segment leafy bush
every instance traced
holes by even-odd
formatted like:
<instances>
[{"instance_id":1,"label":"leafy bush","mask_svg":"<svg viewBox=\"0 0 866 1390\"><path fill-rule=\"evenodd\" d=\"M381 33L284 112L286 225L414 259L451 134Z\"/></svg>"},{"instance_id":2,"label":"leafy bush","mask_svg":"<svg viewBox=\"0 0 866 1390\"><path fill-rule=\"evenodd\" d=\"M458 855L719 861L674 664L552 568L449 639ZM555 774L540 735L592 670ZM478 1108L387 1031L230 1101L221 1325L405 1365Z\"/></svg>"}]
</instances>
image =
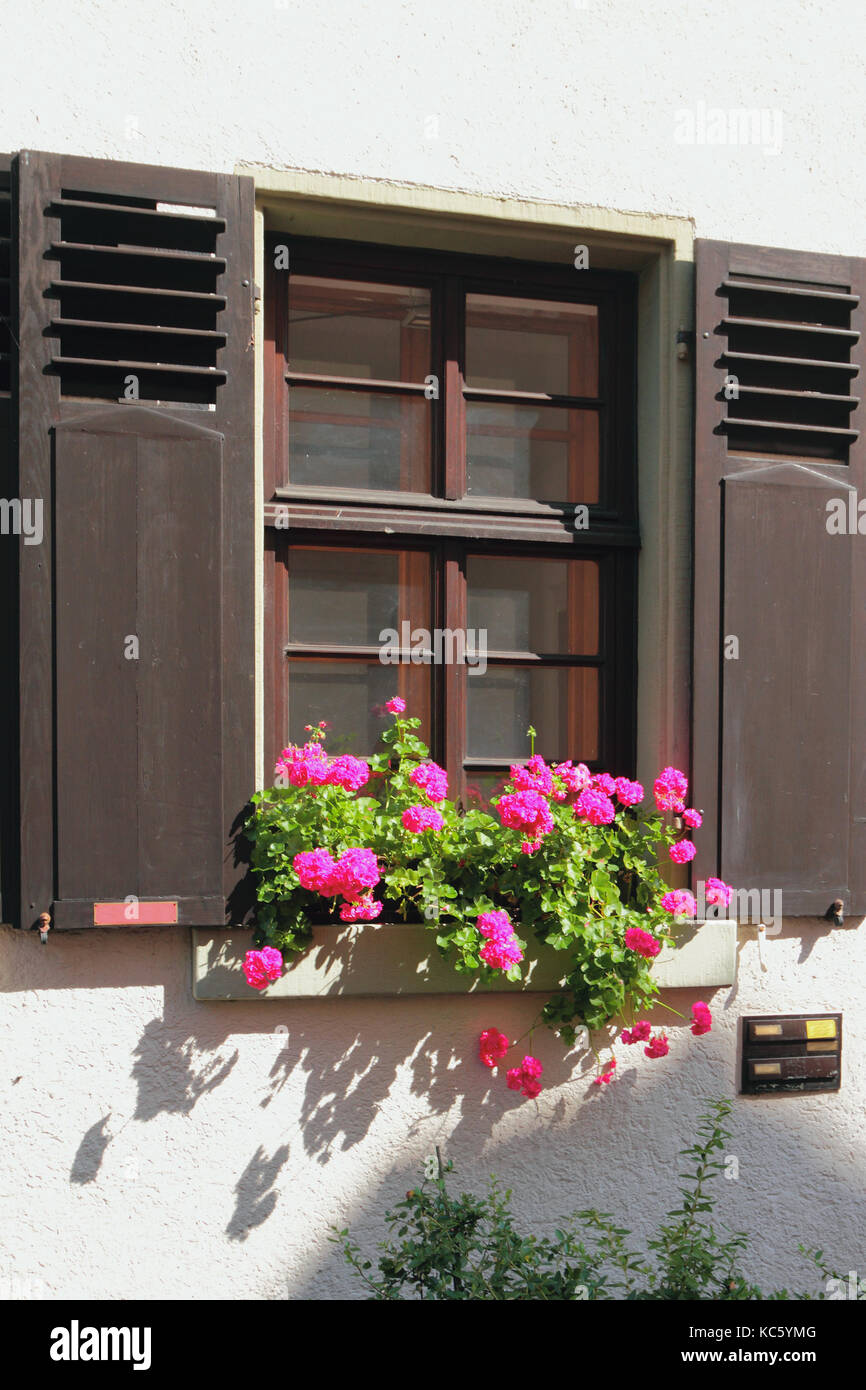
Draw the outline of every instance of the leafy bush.
<instances>
[{"instance_id":1,"label":"leafy bush","mask_svg":"<svg viewBox=\"0 0 866 1390\"><path fill-rule=\"evenodd\" d=\"M732 1107L729 1100L715 1100L698 1122L696 1140L680 1153L687 1161L681 1205L670 1212L643 1254L630 1248L631 1231L616 1224L612 1215L592 1209L579 1211L548 1239L518 1233L510 1207L510 1196L493 1177L484 1198L465 1193L455 1198L448 1193L444 1174L453 1168L438 1155L431 1165L437 1171L385 1216L391 1239L382 1243L376 1271L352 1241L348 1229L336 1230L331 1239L340 1245L349 1264L375 1300L670 1300L824 1300L827 1292L793 1294L784 1289L766 1294L743 1276L739 1265L749 1243L746 1233L733 1233L723 1240L710 1222L715 1202L706 1185L724 1169L720 1155L730 1137L724 1125ZM822 1252L798 1247L825 1278L845 1283L825 1265Z\"/></svg>"}]
</instances>

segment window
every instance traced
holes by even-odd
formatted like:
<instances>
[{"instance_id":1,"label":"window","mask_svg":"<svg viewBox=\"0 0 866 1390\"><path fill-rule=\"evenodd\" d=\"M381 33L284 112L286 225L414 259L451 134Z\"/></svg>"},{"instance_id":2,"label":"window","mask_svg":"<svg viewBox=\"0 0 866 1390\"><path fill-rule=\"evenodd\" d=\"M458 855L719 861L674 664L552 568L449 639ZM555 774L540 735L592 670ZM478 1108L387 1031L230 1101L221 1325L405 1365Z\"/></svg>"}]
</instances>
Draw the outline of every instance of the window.
<instances>
[{"instance_id":1,"label":"window","mask_svg":"<svg viewBox=\"0 0 866 1390\"><path fill-rule=\"evenodd\" d=\"M637 517L635 466L635 309L633 276L624 274L273 236L267 255L265 405L268 760L288 741L302 742L306 724L327 720L329 750L372 754L385 722L384 702L398 691L422 721L422 733L466 804L485 804L513 762L528 756L527 728L538 729L537 749L550 759L573 758L628 773L634 766Z\"/></svg>"}]
</instances>

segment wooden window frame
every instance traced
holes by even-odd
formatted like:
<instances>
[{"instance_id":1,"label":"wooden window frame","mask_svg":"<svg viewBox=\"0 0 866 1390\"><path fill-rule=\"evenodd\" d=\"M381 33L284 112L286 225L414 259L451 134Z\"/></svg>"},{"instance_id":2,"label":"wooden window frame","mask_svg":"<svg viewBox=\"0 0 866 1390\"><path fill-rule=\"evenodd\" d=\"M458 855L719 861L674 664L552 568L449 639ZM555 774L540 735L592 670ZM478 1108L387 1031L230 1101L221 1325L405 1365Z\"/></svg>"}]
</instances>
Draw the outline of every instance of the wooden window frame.
<instances>
[{"instance_id":1,"label":"wooden window frame","mask_svg":"<svg viewBox=\"0 0 866 1390\"><path fill-rule=\"evenodd\" d=\"M287 587L285 583L288 545L326 544L433 548L439 555L433 586L433 626L466 627L466 577L463 557L469 554L579 557L598 560L602 568L599 650L599 758L593 765L633 775L636 760L638 531L636 449L636 277L628 271L582 271L542 263L301 237L272 230L265 237L263 474L265 685L265 767L273 766L287 714ZM432 490L429 494L363 489L338 489L283 482L277 461L287 458L287 271L276 269L276 246L288 245L291 273L416 286L431 291L431 351L441 390L432 407ZM600 502L589 504L589 529L574 530L577 503L466 495L465 348L464 295L479 293L597 305L599 330L598 397L590 398L469 389L468 399L595 408L600 410ZM432 665L432 753L446 764L454 790L462 790L465 752L465 667ZM597 664L561 655L551 665ZM381 383L381 389L405 389L405 384ZM472 759L472 771L482 771L479 760Z\"/></svg>"}]
</instances>

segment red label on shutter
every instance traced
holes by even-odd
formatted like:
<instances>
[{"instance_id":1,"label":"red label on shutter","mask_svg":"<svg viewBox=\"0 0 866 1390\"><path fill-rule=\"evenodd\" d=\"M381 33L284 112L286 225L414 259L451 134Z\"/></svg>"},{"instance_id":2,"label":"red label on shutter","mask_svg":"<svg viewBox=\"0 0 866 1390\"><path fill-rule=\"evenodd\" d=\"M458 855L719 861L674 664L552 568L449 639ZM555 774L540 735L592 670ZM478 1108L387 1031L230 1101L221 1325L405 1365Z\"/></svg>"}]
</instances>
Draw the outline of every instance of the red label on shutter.
<instances>
[{"instance_id":1,"label":"red label on shutter","mask_svg":"<svg viewBox=\"0 0 866 1390\"><path fill-rule=\"evenodd\" d=\"M165 924L175 924L178 920L178 901L148 902L132 899L119 902L95 903L93 910L94 926L150 925Z\"/></svg>"}]
</instances>

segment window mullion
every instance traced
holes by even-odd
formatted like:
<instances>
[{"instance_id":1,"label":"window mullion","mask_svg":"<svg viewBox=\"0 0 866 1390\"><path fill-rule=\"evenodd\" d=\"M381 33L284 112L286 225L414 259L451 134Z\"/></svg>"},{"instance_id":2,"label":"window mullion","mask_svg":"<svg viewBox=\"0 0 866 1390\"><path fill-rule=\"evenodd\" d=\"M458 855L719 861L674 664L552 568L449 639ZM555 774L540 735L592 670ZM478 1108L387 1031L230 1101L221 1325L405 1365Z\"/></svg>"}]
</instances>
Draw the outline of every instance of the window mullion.
<instances>
[{"instance_id":1,"label":"window mullion","mask_svg":"<svg viewBox=\"0 0 866 1390\"><path fill-rule=\"evenodd\" d=\"M445 763L452 792L462 797L464 790L464 773L463 766L467 748L466 697L467 666L458 662L452 662L443 667L444 701ZM444 544L444 586L446 626L454 630L467 630L467 590L464 546L447 540Z\"/></svg>"},{"instance_id":2,"label":"window mullion","mask_svg":"<svg viewBox=\"0 0 866 1390\"><path fill-rule=\"evenodd\" d=\"M444 496L449 499L463 498L466 491L466 436L463 363L464 319L462 282L455 277L448 277L444 290L444 362L445 366L444 397L445 426L444 433Z\"/></svg>"}]
</instances>

